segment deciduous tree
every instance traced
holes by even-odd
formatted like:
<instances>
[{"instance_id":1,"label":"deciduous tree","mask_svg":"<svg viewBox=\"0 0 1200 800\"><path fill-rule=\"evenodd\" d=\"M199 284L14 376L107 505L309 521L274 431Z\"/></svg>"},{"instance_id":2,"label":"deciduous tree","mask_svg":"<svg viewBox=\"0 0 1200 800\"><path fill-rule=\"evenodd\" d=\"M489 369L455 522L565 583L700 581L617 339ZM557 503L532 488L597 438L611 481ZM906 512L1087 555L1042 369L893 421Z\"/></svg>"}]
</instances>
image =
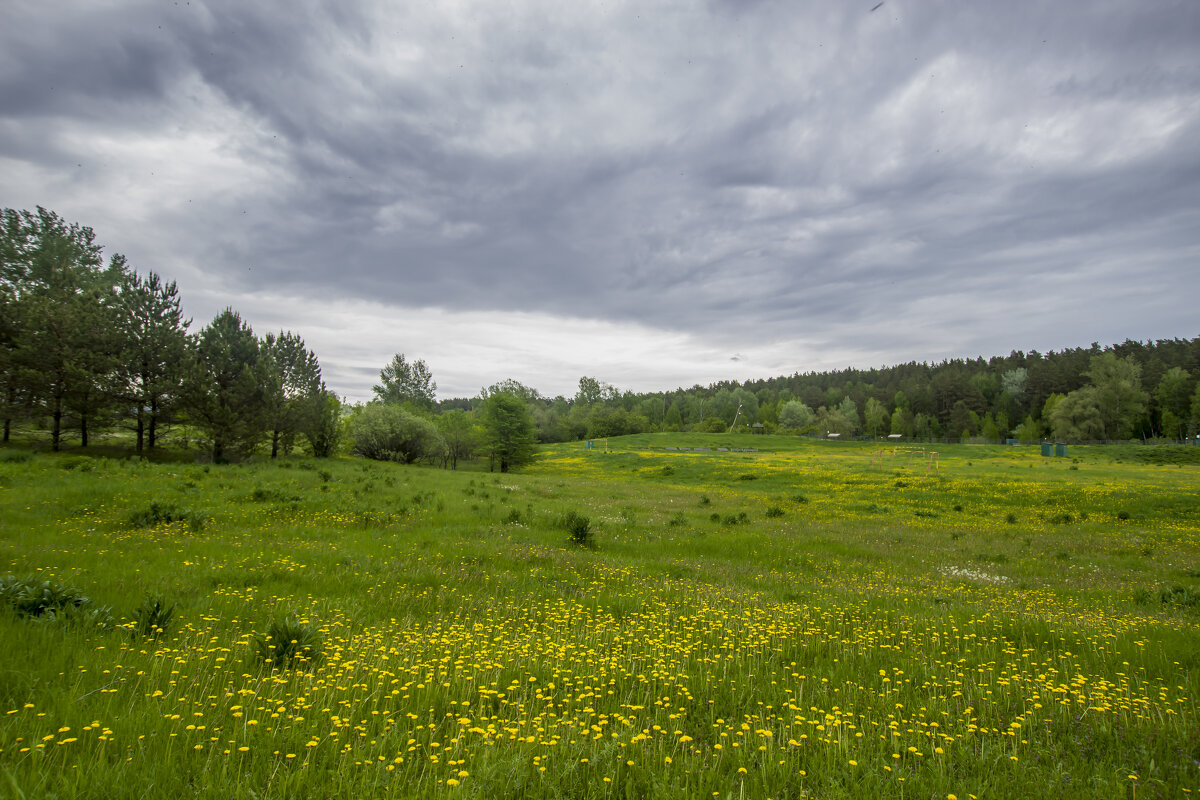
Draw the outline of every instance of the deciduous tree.
<instances>
[{"instance_id":1,"label":"deciduous tree","mask_svg":"<svg viewBox=\"0 0 1200 800\"><path fill-rule=\"evenodd\" d=\"M410 363L403 354L396 354L391 362L380 371L380 383L373 387L376 399L385 403L407 403L416 409L428 411L433 408L437 386L433 379L429 369L423 360L418 359Z\"/></svg>"}]
</instances>

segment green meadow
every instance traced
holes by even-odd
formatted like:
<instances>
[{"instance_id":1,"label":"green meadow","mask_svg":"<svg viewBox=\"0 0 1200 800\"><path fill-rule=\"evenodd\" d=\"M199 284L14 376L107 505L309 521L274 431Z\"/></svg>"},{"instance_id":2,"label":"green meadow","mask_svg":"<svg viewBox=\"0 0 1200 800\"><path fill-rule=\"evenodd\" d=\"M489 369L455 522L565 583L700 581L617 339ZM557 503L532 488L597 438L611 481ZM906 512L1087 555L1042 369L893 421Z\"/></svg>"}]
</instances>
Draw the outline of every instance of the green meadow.
<instances>
[{"instance_id":1,"label":"green meadow","mask_svg":"<svg viewBox=\"0 0 1200 800\"><path fill-rule=\"evenodd\" d=\"M1042 458L1037 447L885 446L769 436L661 434L544 447L534 467L506 474L340 459L294 458L229 465L0 450L0 752L0 798L390 798L394 797L753 798L1187 797L1200 792L1200 479L1191 448L1076 448L1065 458Z\"/></svg>"}]
</instances>

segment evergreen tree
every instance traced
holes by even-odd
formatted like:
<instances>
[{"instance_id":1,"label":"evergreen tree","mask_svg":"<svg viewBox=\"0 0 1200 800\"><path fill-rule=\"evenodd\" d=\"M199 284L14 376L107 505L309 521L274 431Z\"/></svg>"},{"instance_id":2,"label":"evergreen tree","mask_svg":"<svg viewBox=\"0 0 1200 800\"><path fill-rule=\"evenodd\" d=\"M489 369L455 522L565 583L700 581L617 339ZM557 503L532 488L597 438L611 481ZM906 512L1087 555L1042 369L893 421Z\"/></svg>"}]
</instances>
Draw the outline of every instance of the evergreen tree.
<instances>
[{"instance_id":1,"label":"evergreen tree","mask_svg":"<svg viewBox=\"0 0 1200 800\"><path fill-rule=\"evenodd\" d=\"M183 384L188 343L187 330L191 321L184 318L175 282L163 283L158 275L152 272L145 278L130 272L121 286L118 302L123 336L123 344L117 376L120 396L131 407L136 434L136 451L153 450L158 443L160 425L179 404Z\"/></svg>"},{"instance_id":2,"label":"evergreen tree","mask_svg":"<svg viewBox=\"0 0 1200 800\"><path fill-rule=\"evenodd\" d=\"M481 410L486 444L494 463L498 464L500 471L505 472L532 462L536 456L536 442L533 419L524 401L518 396L502 392L492 392L487 397Z\"/></svg>"},{"instance_id":3,"label":"evergreen tree","mask_svg":"<svg viewBox=\"0 0 1200 800\"><path fill-rule=\"evenodd\" d=\"M187 400L189 418L207 435L214 460L223 460L231 455L246 455L265 436L268 419L267 395L270 379L260 358L260 345L249 325L243 322L237 312L226 308L196 338L188 385Z\"/></svg>"},{"instance_id":4,"label":"evergreen tree","mask_svg":"<svg viewBox=\"0 0 1200 800\"><path fill-rule=\"evenodd\" d=\"M319 400L323 387L320 368L316 356L306 348L302 338L290 332L282 332L278 335L268 333L261 344L260 357L263 362L263 374L266 380L264 396L271 435L271 458L276 458L282 445L285 454L290 451L295 437L310 423L312 415L320 411Z\"/></svg>"},{"instance_id":5,"label":"evergreen tree","mask_svg":"<svg viewBox=\"0 0 1200 800\"><path fill-rule=\"evenodd\" d=\"M82 445L88 445L89 423L111 404L111 374L115 364L119 340L115 335L115 286L124 278L125 264L122 256L114 256L106 270L92 229L65 222L55 214L39 206L36 214L5 209L0 268L8 300L16 310L9 322L8 367L5 390L10 404L20 394L33 412L49 417L52 449L60 449L64 421L72 410L78 416Z\"/></svg>"}]
</instances>

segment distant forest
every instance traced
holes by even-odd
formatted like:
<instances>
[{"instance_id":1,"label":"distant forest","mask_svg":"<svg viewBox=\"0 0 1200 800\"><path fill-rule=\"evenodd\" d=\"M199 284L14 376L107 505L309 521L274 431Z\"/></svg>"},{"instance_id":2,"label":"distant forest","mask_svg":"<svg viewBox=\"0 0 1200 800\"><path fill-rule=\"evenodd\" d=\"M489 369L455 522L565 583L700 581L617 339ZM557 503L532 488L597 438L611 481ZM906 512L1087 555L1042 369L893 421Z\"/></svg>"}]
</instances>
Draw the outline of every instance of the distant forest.
<instances>
[{"instance_id":1,"label":"distant forest","mask_svg":"<svg viewBox=\"0 0 1200 800\"><path fill-rule=\"evenodd\" d=\"M447 467L483 456L502 471L529 461L535 441L556 442L660 431L757 432L846 437L901 437L906 440L1025 441L1186 441L1200 435L1200 337L1030 353L865 370L849 369L647 393L623 391L594 377L581 377L574 397L544 397L535 389L510 379L481 390L476 397L437 401L434 377L424 361L397 354L381 371L372 402L345 404L323 384L319 362L298 334L283 330L260 337L230 308L194 334L182 313L177 287L154 274L140 275L118 254L104 262L93 232L40 207L34 212L3 209L0 233L0 422L4 444L18 427L57 450L65 440L87 447L99 436L121 435L139 452L155 451L169 434L180 444L203 443L215 460L268 453L273 457L298 449L320 456L349 451L377 459L439 462Z\"/></svg>"},{"instance_id":2,"label":"distant forest","mask_svg":"<svg viewBox=\"0 0 1200 800\"><path fill-rule=\"evenodd\" d=\"M879 369L803 373L744 382L728 381L659 393L623 392L592 378L581 378L575 397L546 399L519 385L535 412L540 440L549 442L663 430L724 432L732 428L804 434L879 437L895 434L914 440L955 439L995 442L1014 439L1031 443L1046 438L1068 441L1186 440L1200 432L1200 337L1074 348L1056 352L1016 352L988 359L953 359L934 364L913 362ZM459 399L442 402L441 407L470 408L471 400Z\"/></svg>"}]
</instances>

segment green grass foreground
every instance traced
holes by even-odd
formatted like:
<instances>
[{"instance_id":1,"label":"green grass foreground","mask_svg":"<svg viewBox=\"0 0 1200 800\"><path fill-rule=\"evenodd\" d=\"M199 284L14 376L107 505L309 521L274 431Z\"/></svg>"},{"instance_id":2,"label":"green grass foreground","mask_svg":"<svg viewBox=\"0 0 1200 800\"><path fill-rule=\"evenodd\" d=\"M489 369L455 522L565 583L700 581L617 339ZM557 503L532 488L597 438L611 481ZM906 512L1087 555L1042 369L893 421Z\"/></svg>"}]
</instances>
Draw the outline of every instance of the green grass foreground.
<instances>
[{"instance_id":1,"label":"green grass foreground","mask_svg":"<svg viewBox=\"0 0 1200 800\"><path fill-rule=\"evenodd\" d=\"M0 576L76 589L103 613L32 613L7 596L0 619L0 798L744 797L799 798L1185 797L1200 791L1200 479L1195 465L1134 463L1124 450L1071 448L1072 458L1042 458L1034 447L941 446L935 463L923 449L769 437L667 434L547 448L527 472L502 475L336 459L212 466L0 451Z\"/></svg>"}]
</instances>

